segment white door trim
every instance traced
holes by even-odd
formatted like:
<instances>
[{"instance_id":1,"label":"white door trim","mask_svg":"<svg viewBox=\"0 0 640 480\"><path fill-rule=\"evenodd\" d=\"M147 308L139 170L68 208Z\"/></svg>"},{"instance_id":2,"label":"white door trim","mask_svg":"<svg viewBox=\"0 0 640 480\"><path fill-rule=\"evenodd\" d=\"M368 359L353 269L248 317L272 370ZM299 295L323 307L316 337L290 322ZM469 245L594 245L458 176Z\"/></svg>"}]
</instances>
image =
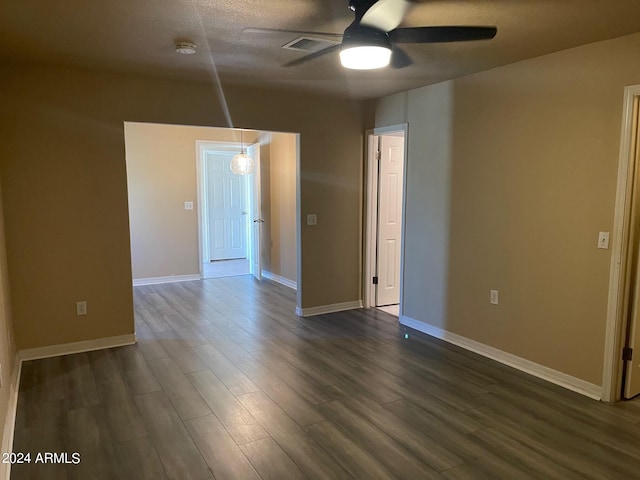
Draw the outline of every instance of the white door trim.
<instances>
[{"instance_id":1,"label":"white door trim","mask_svg":"<svg viewBox=\"0 0 640 480\"><path fill-rule=\"evenodd\" d=\"M247 209L249 213L247 224L248 230L248 256L250 273L258 280L262 280L262 224L264 220L262 217L261 171L260 154L260 143L254 143L247 146L247 154L254 159L254 170L252 174L246 176L247 180Z\"/></svg>"},{"instance_id":2,"label":"white door trim","mask_svg":"<svg viewBox=\"0 0 640 480\"><path fill-rule=\"evenodd\" d=\"M408 123L395 125L366 130L365 143L366 175L365 222L364 226L365 232L364 264L363 281L363 304L366 309L375 306L375 288L372 282L373 274L376 269L377 221L378 172L375 141L379 135L402 132L404 137L404 169L402 183L402 239L400 247L400 315L402 315L404 270L404 248L406 205L406 189L408 146Z\"/></svg>"},{"instance_id":3,"label":"white door trim","mask_svg":"<svg viewBox=\"0 0 640 480\"><path fill-rule=\"evenodd\" d=\"M301 158L300 153L301 133L295 133L296 137L296 165L295 169L296 197L296 268L296 288L296 311L302 309L302 230L302 211L301 188Z\"/></svg>"},{"instance_id":4,"label":"white door trim","mask_svg":"<svg viewBox=\"0 0 640 480\"><path fill-rule=\"evenodd\" d=\"M631 212L630 204L633 182L634 171L631 167L635 161L631 156L633 151L634 133L633 129L634 119L634 102L640 98L640 85L625 87L619 162L611 256L609 290L605 338L605 346L602 391L602 399L609 402L621 400L622 370L622 349L624 345L625 325L624 313L626 309L625 305L626 267L628 256L628 230Z\"/></svg>"},{"instance_id":5,"label":"white door trim","mask_svg":"<svg viewBox=\"0 0 640 480\"><path fill-rule=\"evenodd\" d=\"M367 130L366 135L366 171L365 228L364 274L363 283L363 303L365 308L371 308L375 303L375 288L372 282L373 272L375 272L376 234L377 228L377 215L372 214L376 209L377 187L378 179L376 174L378 161L376 154L378 137L373 130Z\"/></svg>"}]
</instances>

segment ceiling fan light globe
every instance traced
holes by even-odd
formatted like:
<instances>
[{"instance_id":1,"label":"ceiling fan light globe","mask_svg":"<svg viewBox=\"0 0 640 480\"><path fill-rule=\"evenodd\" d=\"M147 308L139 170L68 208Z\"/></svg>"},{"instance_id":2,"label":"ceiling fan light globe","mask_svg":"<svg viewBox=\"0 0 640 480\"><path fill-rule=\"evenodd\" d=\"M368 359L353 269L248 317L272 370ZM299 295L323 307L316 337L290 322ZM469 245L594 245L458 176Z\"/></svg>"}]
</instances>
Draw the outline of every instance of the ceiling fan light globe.
<instances>
[{"instance_id":1,"label":"ceiling fan light globe","mask_svg":"<svg viewBox=\"0 0 640 480\"><path fill-rule=\"evenodd\" d=\"M385 46L360 45L354 46L345 46L340 52L340 57L342 66L349 69L360 70L367 70L383 68L389 65L391 57L391 49Z\"/></svg>"},{"instance_id":2,"label":"ceiling fan light globe","mask_svg":"<svg viewBox=\"0 0 640 480\"><path fill-rule=\"evenodd\" d=\"M233 173L239 175L248 175L253 173L254 167L254 160L245 153L241 153L236 155L232 158L230 166Z\"/></svg>"}]
</instances>

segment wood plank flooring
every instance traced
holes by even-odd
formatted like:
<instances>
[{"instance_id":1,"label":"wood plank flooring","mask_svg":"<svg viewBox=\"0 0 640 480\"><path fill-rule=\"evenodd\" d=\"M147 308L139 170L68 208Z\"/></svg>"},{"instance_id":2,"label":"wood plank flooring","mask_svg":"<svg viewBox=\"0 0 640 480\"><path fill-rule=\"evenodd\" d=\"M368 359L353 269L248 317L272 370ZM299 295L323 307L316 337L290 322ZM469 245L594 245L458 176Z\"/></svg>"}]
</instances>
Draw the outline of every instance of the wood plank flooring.
<instances>
[{"instance_id":1,"label":"wood plank flooring","mask_svg":"<svg viewBox=\"0 0 640 480\"><path fill-rule=\"evenodd\" d=\"M13 465L11 479L161 479L182 480L229 479L447 479L451 480L504 479L640 479L640 402L599 403L399 325L396 318L375 309L346 312L303 319L294 316L294 292L280 285L246 276L134 288L138 345L28 362L23 364L13 452L31 452L32 464ZM33 464L37 452L80 452L81 464Z\"/></svg>"}]
</instances>

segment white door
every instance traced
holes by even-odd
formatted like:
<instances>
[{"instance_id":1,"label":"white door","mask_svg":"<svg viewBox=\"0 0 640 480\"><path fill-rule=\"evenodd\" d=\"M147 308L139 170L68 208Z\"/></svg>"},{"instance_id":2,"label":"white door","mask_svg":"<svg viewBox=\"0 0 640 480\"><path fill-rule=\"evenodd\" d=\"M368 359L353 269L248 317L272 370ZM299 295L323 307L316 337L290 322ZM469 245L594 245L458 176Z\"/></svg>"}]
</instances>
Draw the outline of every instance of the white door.
<instances>
[{"instance_id":1,"label":"white door","mask_svg":"<svg viewBox=\"0 0 640 480\"><path fill-rule=\"evenodd\" d=\"M640 394L640 327L639 323L640 309L640 188L635 181L631 195L631 226L628 239L630 247L628 264L627 268L631 270L630 275L627 276L629 284L629 304L630 312L628 316L629 322L627 330L626 344L630 350L622 355L625 361L624 398L630 399ZM634 167L636 178L640 170L640 128L635 137L635 163ZM630 358L624 355L630 353Z\"/></svg>"},{"instance_id":2,"label":"white door","mask_svg":"<svg viewBox=\"0 0 640 480\"><path fill-rule=\"evenodd\" d=\"M245 188L246 182L243 177L233 174L230 169L230 163L233 153L206 152L206 162L205 169L207 181L207 209L208 221L209 257L210 261L242 258L246 258L246 197Z\"/></svg>"},{"instance_id":3,"label":"white door","mask_svg":"<svg viewBox=\"0 0 640 480\"><path fill-rule=\"evenodd\" d=\"M378 283L376 287L376 306L399 304L400 284L400 254L402 230L402 196L404 164L404 138L400 136L382 135L380 139L380 149L378 199L378 214L377 223L378 227L377 244L377 271Z\"/></svg>"},{"instance_id":4,"label":"white door","mask_svg":"<svg viewBox=\"0 0 640 480\"><path fill-rule=\"evenodd\" d=\"M628 330L626 342L630 351L630 358L626 357L627 352L623 352L623 358L626 362L625 367L624 392L623 393L624 398L631 399L640 393L640 327L639 329L640 302L640 225L638 225L638 192L635 186L633 194L632 218L636 218L636 226L630 230L630 245L633 245L633 249L629 252L631 262L630 267L635 269L629 277L631 291L630 292L630 309Z\"/></svg>"},{"instance_id":5,"label":"white door","mask_svg":"<svg viewBox=\"0 0 640 480\"><path fill-rule=\"evenodd\" d=\"M254 161L254 172L249 177L250 186L249 189L249 222L248 227L250 239L249 257L250 267L250 273L255 276L258 280L261 280L261 232L264 221L262 217L261 200L261 191L260 184L261 180L260 173L260 149L258 144L248 146L247 153Z\"/></svg>"},{"instance_id":6,"label":"white door","mask_svg":"<svg viewBox=\"0 0 640 480\"><path fill-rule=\"evenodd\" d=\"M640 394L640 332L638 328L638 320L637 305L631 321L629 336L629 346L632 350L631 359L627 361L626 370L625 386L624 397L628 399L632 398Z\"/></svg>"},{"instance_id":7,"label":"white door","mask_svg":"<svg viewBox=\"0 0 640 480\"><path fill-rule=\"evenodd\" d=\"M640 187L637 180L633 183L630 201L631 209L630 213L629 244L629 250L627 262L627 268L630 274L627 274L628 302L629 307L626 343L628 350L623 353L623 358L625 362L624 375L625 373L623 397L629 399L640 394L640 271ZM630 167L635 178L640 174L640 129L637 126L634 141L631 146L634 160Z\"/></svg>"}]
</instances>

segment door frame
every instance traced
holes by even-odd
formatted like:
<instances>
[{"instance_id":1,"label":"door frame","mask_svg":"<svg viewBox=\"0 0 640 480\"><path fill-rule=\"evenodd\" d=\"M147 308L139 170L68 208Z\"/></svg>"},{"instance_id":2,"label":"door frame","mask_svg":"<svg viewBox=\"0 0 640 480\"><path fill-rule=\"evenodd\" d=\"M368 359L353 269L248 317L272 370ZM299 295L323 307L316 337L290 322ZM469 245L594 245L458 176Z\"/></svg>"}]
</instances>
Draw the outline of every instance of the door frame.
<instances>
[{"instance_id":1,"label":"door frame","mask_svg":"<svg viewBox=\"0 0 640 480\"><path fill-rule=\"evenodd\" d=\"M246 196L246 205L248 213L246 226L247 244L247 257L249 261L249 271L257 280L261 281L263 277L262 272L262 237L263 239L262 225L264 222L262 210L261 185L260 171L261 167L260 162L260 143L255 143L247 146L247 154L251 156L250 151L252 151L253 159L255 163L253 174L245 176L246 182L245 190Z\"/></svg>"},{"instance_id":2,"label":"door frame","mask_svg":"<svg viewBox=\"0 0 640 480\"><path fill-rule=\"evenodd\" d=\"M404 163L402 183L402 202L400 256L399 306L400 316L403 315L404 250L406 206L406 187L408 156L408 123L399 124L366 130L365 135L365 192L364 235L365 239L363 269L363 304L365 308L375 307L375 288L372 279L376 270L377 252L377 234L378 160L376 155L377 149L374 141L382 135L402 132L404 139L404 150L403 159Z\"/></svg>"},{"instance_id":3,"label":"door frame","mask_svg":"<svg viewBox=\"0 0 640 480\"><path fill-rule=\"evenodd\" d=\"M302 216L301 173L301 133L295 133L296 137L295 146L295 178L296 200L296 277L296 315L302 311L302 290L303 286L302 277Z\"/></svg>"},{"instance_id":4,"label":"door frame","mask_svg":"<svg viewBox=\"0 0 640 480\"><path fill-rule=\"evenodd\" d=\"M627 266L630 258L629 234L631 218L631 202L634 188L640 188L640 186L634 184L634 176L640 172L640 166L635 163L636 122L639 120L635 103L640 101L640 85L626 87L624 91L623 112L619 158L611 258L608 304L605 337L605 346L602 391L602 400L609 402L621 400L622 396L623 368L622 351L626 341L626 316L629 308L628 291L630 276Z\"/></svg>"},{"instance_id":5,"label":"door frame","mask_svg":"<svg viewBox=\"0 0 640 480\"><path fill-rule=\"evenodd\" d=\"M197 186L197 206L198 228L199 273L201 281L204 277L203 266L205 262L205 254L208 253L209 237L208 229L203 228L203 221L208 218L206 197L205 152L209 151L223 153L238 152L242 145L238 142L228 142L218 141L196 140L197 161L196 162ZM250 182L246 182L245 189L245 195L248 195L248 189L251 188ZM247 256L248 252L250 240L248 236L246 240Z\"/></svg>"}]
</instances>

